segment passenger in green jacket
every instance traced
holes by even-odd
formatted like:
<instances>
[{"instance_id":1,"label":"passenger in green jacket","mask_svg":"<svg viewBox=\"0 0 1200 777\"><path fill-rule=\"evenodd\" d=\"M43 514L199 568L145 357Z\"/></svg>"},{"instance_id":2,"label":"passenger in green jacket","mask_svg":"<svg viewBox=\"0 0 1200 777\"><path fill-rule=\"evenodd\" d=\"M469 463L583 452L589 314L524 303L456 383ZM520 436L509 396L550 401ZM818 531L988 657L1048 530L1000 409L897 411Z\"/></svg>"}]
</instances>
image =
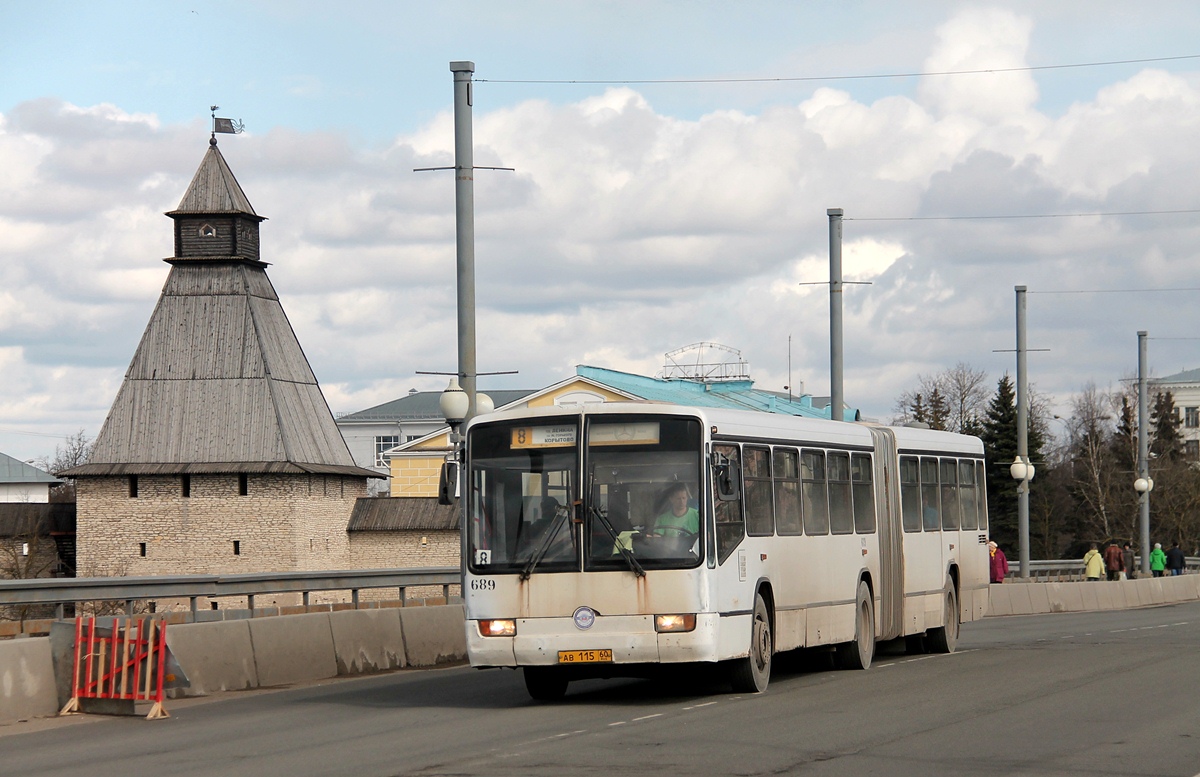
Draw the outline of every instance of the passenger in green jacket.
<instances>
[{"instance_id":1,"label":"passenger in green jacket","mask_svg":"<svg viewBox=\"0 0 1200 777\"><path fill-rule=\"evenodd\" d=\"M1153 577L1163 577L1166 564L1166 555L1161 546L1161 543L1155 543L1149 557L1150 565Z\"/></svg>"}]
</instances>

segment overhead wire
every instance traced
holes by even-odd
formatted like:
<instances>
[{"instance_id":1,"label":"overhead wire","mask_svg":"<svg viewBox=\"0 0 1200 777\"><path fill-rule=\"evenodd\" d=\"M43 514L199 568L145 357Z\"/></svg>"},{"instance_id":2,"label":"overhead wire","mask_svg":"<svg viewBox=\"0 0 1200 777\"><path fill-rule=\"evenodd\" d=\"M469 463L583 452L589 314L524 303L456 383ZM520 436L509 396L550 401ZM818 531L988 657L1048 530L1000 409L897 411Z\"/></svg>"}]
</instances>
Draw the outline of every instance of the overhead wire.
<instances>
[{"instance_id":1,"label":"overhead wire","mask_svg":"<svg viewBox=\"0 0 1200 777\"><path fill-rule=\"evenodd\" d=\"M807 82L906 78L1026 72L1152 63L1200 59L1200 54L1049 65L940 71L922 71L890 73L814 76L744 77L637 79L502 79L474 78L476 83L519 84L599 85L700 84Z\"/></svg>"}]
</instances>

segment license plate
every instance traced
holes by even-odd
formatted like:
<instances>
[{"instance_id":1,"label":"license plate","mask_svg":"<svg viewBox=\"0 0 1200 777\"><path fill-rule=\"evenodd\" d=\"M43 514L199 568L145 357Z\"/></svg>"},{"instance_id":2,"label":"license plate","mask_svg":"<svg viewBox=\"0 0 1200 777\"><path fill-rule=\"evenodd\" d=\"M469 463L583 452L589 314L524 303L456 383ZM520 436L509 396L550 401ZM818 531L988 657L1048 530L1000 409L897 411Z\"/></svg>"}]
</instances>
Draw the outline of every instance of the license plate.
<instances>
[{"instance_id":1,"label":"license plate","mask_svg":"<svg viewBox=\"0 0 1200 777\"><path fill-rule=\"evenodd\" d=\"M558 661L560 664L567 663L598 663L613 662L612 649L600 649L598 650L585 650L563 651L558 651Z\"/></svg>"}]
</instances>

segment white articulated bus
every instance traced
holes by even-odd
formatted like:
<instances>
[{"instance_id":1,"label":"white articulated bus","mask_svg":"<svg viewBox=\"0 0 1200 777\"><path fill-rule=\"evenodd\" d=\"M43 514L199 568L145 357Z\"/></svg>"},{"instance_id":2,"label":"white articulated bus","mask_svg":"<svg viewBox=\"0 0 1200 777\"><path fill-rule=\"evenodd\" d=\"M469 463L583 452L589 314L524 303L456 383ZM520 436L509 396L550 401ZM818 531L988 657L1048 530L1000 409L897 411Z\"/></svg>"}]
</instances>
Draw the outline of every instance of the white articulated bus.
<instances>
[{"instance_id":1,"label":"white articulated bus","mask_svg":"<svg viewBox=\"0 0 1200 777\"><path fill-rule=\"evenodd\" d=\"M571 409L541 408L487 414L471 421L466 431L463 589L469 661L475 667L522 667L530 695L545 700L561 697L572 679L637 673L650 664L724 662L735 691L764 691L775 652L804 647L835 646L840 666L869 668L877 641L908 636L910 649L954 651L960 622L979 619L986 613L988 576L987 525L982 444L977 438L924 429L835 422L764 413L635 403L615 403Z\"/></svg>"}]
</instances>

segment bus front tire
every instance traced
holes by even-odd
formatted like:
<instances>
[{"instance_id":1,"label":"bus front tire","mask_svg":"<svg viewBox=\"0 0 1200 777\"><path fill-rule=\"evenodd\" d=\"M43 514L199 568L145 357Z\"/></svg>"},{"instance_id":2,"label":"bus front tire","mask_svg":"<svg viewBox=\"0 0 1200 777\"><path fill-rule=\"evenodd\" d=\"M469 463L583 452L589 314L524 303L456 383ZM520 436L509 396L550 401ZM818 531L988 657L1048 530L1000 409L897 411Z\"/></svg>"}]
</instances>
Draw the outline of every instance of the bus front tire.
<instances>
[{"instance_id":1,"label":"bus front tire","mask_svg":"<svg viewBox=\"0 0 1200 777\"><path fill-rule=\"evenodd\" d=\"M840 668L857 670L869 668L872 662L875 648L875 627L872 596L865 581L860 581L857 595L855 617L855 639L850 642L838 644L836 648L836 659Z\"/></svg>"},{"instance_id":2,"label":"bus front tire","mask_svg":"<svg viewBox=\"0 0 1200 777\"><path fill-rule=\"evenodd\" d=\"M759 693L765 691L769 682L774 645L769 612L764 597L759 592L756 596L752 620L751 636L749 653L747 657L735 660L730 664L729 677L733 691L739 693Z\"/></svg>"},{"instance_id":3,"label":"bus front tire","mask_svg":"<svg viewBox=\"0 0 1200 777\"><path fill-rule=\"evenodd\" d=\"M525 685L530 696L536 701L556 701L562 699L566 692L569 681L564 672L560 669L555 667L535 666L525 666L523 670Z\"/></svg>"},{"instance_id":4,"label":"bus front tire","mask_svg":"<svg viewBox=\"0 0 1200 777\"><path fill-rule=\"evenodd\" d=\"M959 634L960 622L958 602L956 592L952 580L948 579L943 596L944 608L944 620L945 626L928 630L926 642L930 652L946 654L953 653L956 647Z\"/></svg>"}]
</instances>

